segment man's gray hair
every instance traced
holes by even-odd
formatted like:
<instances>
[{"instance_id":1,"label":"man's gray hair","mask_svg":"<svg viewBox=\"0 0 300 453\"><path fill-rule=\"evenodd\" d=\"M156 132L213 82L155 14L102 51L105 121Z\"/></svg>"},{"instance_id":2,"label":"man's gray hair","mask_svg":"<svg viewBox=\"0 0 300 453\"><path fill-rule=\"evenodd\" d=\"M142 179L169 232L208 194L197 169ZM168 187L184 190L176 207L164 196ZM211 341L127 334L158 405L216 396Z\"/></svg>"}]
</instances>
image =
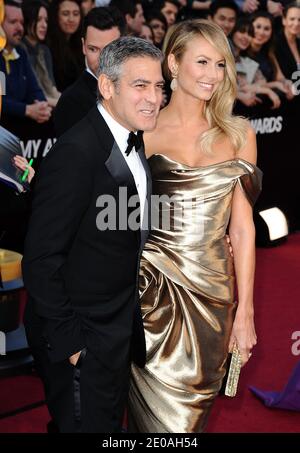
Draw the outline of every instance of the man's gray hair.
<instances>
[{"instance_id":1,"label":"man's gray hair","mask_svg":"<svg viewBox=\"0 0 300 453\"><path fill-rule=\"evenodd\" d=\"M163 57L162 52L151 43L143 39L129 36L125 36L117 39L105 46L101 53L97 75L98 77L102 74L104 74L115 84L117 84L121 76L123 63L132 58L145 57L149 57L155 60L162 62ZM98 87L97 94L99 102L102 102L103 98Z\"/></svg>"}]
</instances>

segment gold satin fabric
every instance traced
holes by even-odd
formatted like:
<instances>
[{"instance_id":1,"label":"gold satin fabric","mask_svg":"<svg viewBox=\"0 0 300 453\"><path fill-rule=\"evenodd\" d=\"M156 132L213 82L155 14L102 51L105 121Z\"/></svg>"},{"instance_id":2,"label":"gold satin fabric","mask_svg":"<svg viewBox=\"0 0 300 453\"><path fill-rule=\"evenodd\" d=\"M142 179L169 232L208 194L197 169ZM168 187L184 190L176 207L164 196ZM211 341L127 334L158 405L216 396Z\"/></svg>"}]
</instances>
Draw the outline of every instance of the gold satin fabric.
<instances>
[{"instance_id":1,"label":"gold satin fabric","mask_svg":"<svg viewBox=\"0 0 300 453\"><path fill-rule=\"evenodd\" d=\"M159 195L164 194L175 197L177 202L171 210L170 230L157 226L153 228L143 253L140 270L140 283L141 305L146 339L147 361L144 370L132 365L132 377L129 398L129 426L140 432L163 433L202 433L214 399L219 392L224 375L228 344L235 312L234 277L233 261L230 255L225 236L230 217L232 198L236 184L240 185L252 205L255 201L261 189L261 171L255 166L241 159L234 159L203 167L194 168L177 162L161 154L156 154L149 159L153 182L153 194ZM186 209L180 230L174 228L174 221L182 206Z\"/></svg>"}]
</instances>

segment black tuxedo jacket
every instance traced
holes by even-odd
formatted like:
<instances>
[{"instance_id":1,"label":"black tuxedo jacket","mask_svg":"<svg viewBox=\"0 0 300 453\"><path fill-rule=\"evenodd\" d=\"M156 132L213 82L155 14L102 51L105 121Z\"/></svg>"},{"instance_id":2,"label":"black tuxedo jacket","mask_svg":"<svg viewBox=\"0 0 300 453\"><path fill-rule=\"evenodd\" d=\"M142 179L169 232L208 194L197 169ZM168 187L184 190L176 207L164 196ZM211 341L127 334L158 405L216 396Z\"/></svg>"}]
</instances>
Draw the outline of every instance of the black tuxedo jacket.
<instances>
[{"instance_id":1,"label":"black tuxedo jacket","mask_svg":"<svg viewBox=\"0 0 300 453\"><path fill-rule=\"evenodd\" d=\"M140 309L138 301L138 274L140 257L148 234L148 230L99 230L95 223L100 210L98 196L105 194L110 195L116 202L118 226L119 197L119 187L125 187L129 197L137 193L132 174L108 127L95 106L87 116L58 140L42 163L36 182L31 219L25 245L23 264L23 274L25 285L29 292L31 309L38 315L51 362L59 362L86 347L96 354L109 368L115 369L124 364L131 346L133 358L141 367L145 361L145 342ZM151 176L142 147L139 153L147 175L147 199L151 193Z\"/></svg>"},{"instance_id":2,"label":"black tuxedo jacket","mask_svg":"<svg viewBox=\"0 0 300 453\"><path fill-rule=\"evenodd\" d=\"M97 79L85 70L74 84L72 85L63 92L53 112L55 133L58 138L60 136L78 122L96 105L97 95Z\"/></svg>"}]
</instances>

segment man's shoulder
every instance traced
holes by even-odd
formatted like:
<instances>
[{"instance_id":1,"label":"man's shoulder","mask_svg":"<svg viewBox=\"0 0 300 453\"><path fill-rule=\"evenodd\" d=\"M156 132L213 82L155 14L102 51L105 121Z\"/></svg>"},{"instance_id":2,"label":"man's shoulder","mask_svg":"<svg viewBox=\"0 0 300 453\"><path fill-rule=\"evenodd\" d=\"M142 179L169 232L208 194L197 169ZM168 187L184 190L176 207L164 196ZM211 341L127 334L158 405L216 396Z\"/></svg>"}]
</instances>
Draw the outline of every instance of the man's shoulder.
<instances>
[{"instance_id":1,"label":"man's shoulder","mask_svg":"<svg viewBox=\"0 0 300 453\"><path fill-rule=\"evenodd\" d=\"M62 94L54 110L54 122L57 135L61 136L66 131L81 120L89 111L92 108L96 105L96 89L94 96L84 81L85 74L83 73L76 82L65 90Z\"/></svg>"},{"instance_id":2,"label":"man's shoulder","mask_svg":"<svg viewBox=\"0 0 300 453\"><path fill-rule=\"evenodd\" d=\"M83 77L82 73L77 80L71 85L64 90L61 96L61 99L71 96L76 92L78 91L78 87L79 89L82 85L82 75Z\"/></svg>"},{"instance_id":3,"label":"man's shoulder","mask_svg":"<svg viewBox=\"0 0 300 453\"><path fill-rule=\"evenodd\" d=\"M97 151L101 146L91 125L87 118L85 118L68 130L59 137L47 154L43 160L39 169L38 177L41 179L45 177L45 174L52 173L55 178L55 173L60 171L60 169L65 169L66 174L66 178L75 171L82 174L81 179L85 181L92 175L99 164L99 160L97 155Z\"/></svg>"},{"instance_id":4,"label":"man's shoulder","mask_svg":"<svg viewBox=\"0 0 300 453\"><path fill-rule=\"evenodd\" d=\"M70 123L70 121L64 119L65 114L71 115L70 118L77 119L74 123L80 120L96 103L96 89L94 98L85 81L85 74L83 73L74 83L63 92L61 96L54 111L54 119L60 122Z\"/></svg>"},{"instance_id":5,"label":"man's shoulder","mask_svg":"<svg viewBox=\"0 0 300 453\"><path fill-rule=\"evenodd\" d=\"M97 138L95 131L90 122L86 114L85 116L65 132L59 137L56 143L66 145L64 144L69 144L77 148L79 147L83 148L88 147L91 141L95 141Z\"/></svg>"},{"instance_id":6,"label":"man's shoulder","mask_svg":"<svg viewBox=\"0 0 300 453\"><path fill-rule=\"evenodd\" d=\"M84 164L92 167L95 157L95 151L98 147L95 135L87 120L85 118L75 126L65 132L58 138L44 160L46 163L52 162L52 165L68 165L70 164L79 166Z\"/></svg>"},{"instance_id":7,"label":"man's shoulder","mask_svg":"<svg viewBox=\"0 0 300 453\"><path fill-rule=\"evenodd\" d=\"M28 54L24 47L20 45L21 46L16 46L14 49L16 53L17 51L18 57L16 60L13 61L17 61L21 59L22 62L26 60L27 62L28 58ZM6 49L2 49L0 53L0 57L4 60L3 53L5 50Z\"/></svg>"},{"instance_id":8,"label":"man's shoulder","mask_svg":"<svg viewBox=\"0 0 300 453\"><path fill-rule=\"evenodd\" d=\"M104 126L104 122L96 106L94 106L84 117L65 132L60 136L56 143L58 145L66 146L70 146L79 149L86 149L89 154L93 153L97 147L101 147L102 143L101 139L99 134L103 135L103 132L105 135Z\"/></svg>"},{"instance_id":9,"label":"man's shoulder","mask_svg":"<svg viewBox=\"0 0 300 453\"><path fill-rule=\"evenodd\" d=\"M26 49L23 46L19 45L21 46L16 46L15 49L19 56L22 60L28 60L29 56L28 58L28 53Z\"/></svg>"},{"instance_id":10,"label":"man's shoulder","mask_svg":"<svg viewBox=\"0 0 300 453\"><path fill-rule=\"evenodd\" d=\"M21 78L27 75L29 68L31 68L28 54L26 50L22 47L18 46L14 48L17 53L18 56L19 57L10 62L10 74L9 74L11 79L15 77L16 74ZM1 69L3 72L4 68L6 73L6 69L5 60L3 56L3 49L0 53L0 63Z\"/></svg>"},{"instance_id":11,"label":"man's shoulder","mask_svg":"<svg viewBox=\"0 0 300 453\"><path fill-rule=\"evenodd\" d=\"M85 78L87 78L86 71L84 71L75 82L64 91L61 96L61 101L63 101L67 99L71 99L76 101L78 104L79 100L78 96L82 95L82 96L87 94L89 92L89 88ZM95 100L96 98L96 93L95 95Z\"/></svg>"}]
</instances>

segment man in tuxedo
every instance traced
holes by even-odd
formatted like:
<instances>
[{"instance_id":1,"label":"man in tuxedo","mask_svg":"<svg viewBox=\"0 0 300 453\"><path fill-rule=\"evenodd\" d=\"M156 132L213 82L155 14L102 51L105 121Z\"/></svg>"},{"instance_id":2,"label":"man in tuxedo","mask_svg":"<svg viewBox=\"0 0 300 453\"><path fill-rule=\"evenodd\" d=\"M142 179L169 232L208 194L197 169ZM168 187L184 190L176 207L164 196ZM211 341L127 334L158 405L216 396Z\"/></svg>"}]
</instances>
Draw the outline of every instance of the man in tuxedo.
<instances>
[{"instance_id":1,"label":"man in tuxedo","mask_svg":"<svg viewBox=\"0 0 300 453\"><path fill-rule=\"evenodd\" d=\"M120 37L122 33L122 16L115 8L107 7L99 7L91 10L84 19L83 26L82 49L85 58L86 68L77 81L63 92L58 102L54 111L54 125L56 136L59 137L66 131L83 118L96 103L97 99L97 73L100 54L103 48L112 41Z\"/></svg>"},{"instance_id":2,"label":"man in tuxedo","mask_svg":"<svg viewBox=\"0 0 300 453\"><path fill-rule=\"evenodd\" d=\"M111 433L120 431L128 389L131 359L141 366L145 364L145 343L141 315L138 300L138 273L140 258L148 233L147 216L148 203L151 192L151 177L138 131L154 129L162 96L161 52L147 41L133 37L123 37L111 43L102 51L98 78L99 102L86 116L59 139L43 161L36 182L32 211L23 262L23 278L30 297L26 309L25 322L28 340L44 380L47 404L51 415L61 432L84 432ZM136 209L130 208L132 197L138 198L140 203L140 220L137 230L129 219L136 215ZM107 217L114 219L105 226L103 212L107 207L103 199L114 200L114 206ZM128 213L124 223L124 212L128 206Z\"/></svg>"}]
</instances>

